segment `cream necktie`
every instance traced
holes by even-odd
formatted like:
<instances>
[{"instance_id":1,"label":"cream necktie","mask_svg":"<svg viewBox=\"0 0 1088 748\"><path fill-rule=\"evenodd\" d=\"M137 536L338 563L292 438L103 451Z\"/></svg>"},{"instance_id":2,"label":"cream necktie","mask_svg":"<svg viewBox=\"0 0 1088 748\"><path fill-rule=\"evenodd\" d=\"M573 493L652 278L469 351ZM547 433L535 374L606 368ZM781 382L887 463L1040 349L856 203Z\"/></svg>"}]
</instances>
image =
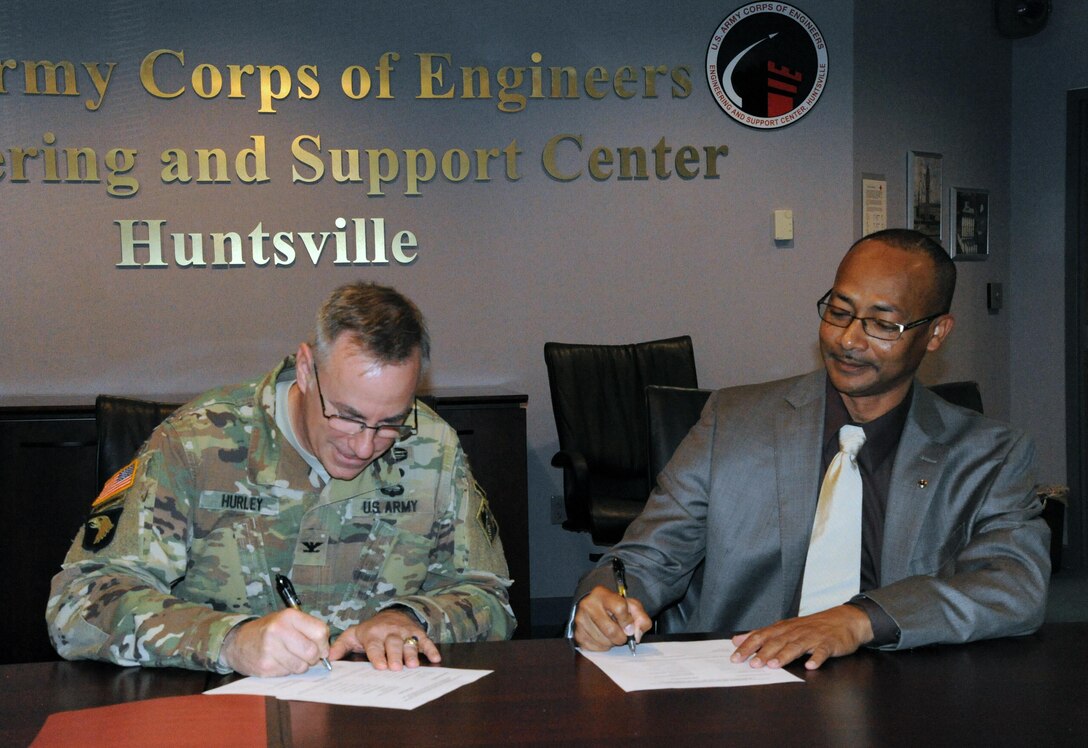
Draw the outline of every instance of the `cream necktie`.
<instances>
[{"instance_id":1,"label":"cream necktie","mask_svg":"<svg viewBox=\"0 0 1088 748\"><path fill-rule=\"evenodd\" d=\"M840 450L831 461L822 483L805 567L799 614L809 615L844 603L859 592L860 578L862 501L862 481L857 462L857 454L866 439L862 427L845 425L839 431Z\"/></svg>"}]
</instances>

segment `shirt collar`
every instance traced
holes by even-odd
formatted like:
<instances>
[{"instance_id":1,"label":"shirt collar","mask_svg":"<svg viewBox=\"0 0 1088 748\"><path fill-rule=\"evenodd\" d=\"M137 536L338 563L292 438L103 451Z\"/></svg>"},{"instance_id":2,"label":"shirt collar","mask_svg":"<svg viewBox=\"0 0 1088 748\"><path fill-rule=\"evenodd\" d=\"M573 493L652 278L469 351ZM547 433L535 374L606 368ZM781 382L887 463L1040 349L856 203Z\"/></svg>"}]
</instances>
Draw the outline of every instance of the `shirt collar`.
<instances>
[{"instance_id":1,"label":"shirt collar","mask_svg":"<svg viewBox=\"0 0 1088 748\"><path fill-rule=\"evenodd\" d=\"M866 440L859 453L858 459L863 469L870 473L881 466L896 450L911 405L914 385L913 381L906 395L900 403L883 415L864 424L857 423L852 420L840 394L832 385L829 378L825 378L826 399L823 441L826 455L829 448L832 455L838 451L838 434L842 426L849 424L862 427L866 435Z\"/></svg>"}]
</instances>

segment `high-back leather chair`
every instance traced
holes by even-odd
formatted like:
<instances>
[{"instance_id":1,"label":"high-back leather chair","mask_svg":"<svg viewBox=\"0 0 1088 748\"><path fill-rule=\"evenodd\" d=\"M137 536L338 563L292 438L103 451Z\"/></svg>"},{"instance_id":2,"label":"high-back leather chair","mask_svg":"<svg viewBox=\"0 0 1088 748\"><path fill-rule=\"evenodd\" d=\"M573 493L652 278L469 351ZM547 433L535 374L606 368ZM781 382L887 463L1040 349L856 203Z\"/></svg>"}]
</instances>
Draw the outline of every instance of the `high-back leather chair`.
<instances>
[{"instance_id":1,"label":"high-back leather chair","mask_svg":"<svg viewBox=\"0 0 1088 748\"><path fill-rule=\"evenodd\" d=\"M712 391L708 389L686 388L666 386L648 386L645 391L647 416L648 446L647 482L650 490L656 487L657 478L683 439L699 419L702 410ZM698 603L697 599L690 591L677 602L660 611L655 620L656 632L667 633L682 630L683 624L693 612ZM700 589L703 572L703 561L693 571L690 589Z\"/></svg>"},{"instance_id":2,"label":"high-back leather chair","mask_svg":"<svg viewBox=\"0 0 1088 748\"><path fill-rule=\"evenodd\" d=\"M157 425L179 405L104 395L99 395L95 404L97 451L95 492L120 469L130 461ZM65 527L63 538L56 538L56 529L44 534L36 555L20 560L19 574L22 581L41 593L41 602L35 596L33 608L19 611L18 615L33 616L33 623L27 623L26 629L31 632L21 644L25 653L28 649L35 660L59 659L47 639L43 614L51 578L59 571L72 537L70 528L78 528L86 518L95 494L89 494L83 502L51 508L59 514L51 519L52 525Z\"/></svg>"},{"instance_id":3,"label":"high-back leather chair","mask_svg":"<svg viewBox=\"0 0 1088 748\"><path fill-rule=\"evenodd\" d=\"M560 448L550 464L563 469L566 519L562 526L567 530L589 532L597 545L610 545L619 540L630 523L642 509L648 496L646 479L647 439L645 392L646 385L698 386L691 337L680 337L621 345L546 343L544 351Z\"/></svg>"},{"instance_id":4,"label":"high-back leather chair","mask_svg":"<svg viewBox=\"0 0 1088 748\"><path fill-rule=\"evenodd\" d=\"M983 406L979 384L975 381L965 380L930 385L929 389L949 402L975 411L983 414Z\"/></svg>"},{"instance_id":5,"label":"high-back leather chair","mask_svg":"<svg viewBox=\"0 0 1088 748\"><path fill-rule=\"evenodd\" d=\"M658 475L671 458L675 450L691 428L697 421L712 390L655 385L650 385L645 389L648 435L647 494L655 488Z\"/></svg>"},{"instance_id":6,"label":"high-back leather chair","mask_svg":"<svg viewBox=\"0 0 1088 748\"><path fill-rule=\"evenodd\" d=\"M139 449L159 424L177 408L178 404L99 394L95 402L98 449L97 456L97 485L101 485L132 460Z\"/></svg>"}]
</instances>

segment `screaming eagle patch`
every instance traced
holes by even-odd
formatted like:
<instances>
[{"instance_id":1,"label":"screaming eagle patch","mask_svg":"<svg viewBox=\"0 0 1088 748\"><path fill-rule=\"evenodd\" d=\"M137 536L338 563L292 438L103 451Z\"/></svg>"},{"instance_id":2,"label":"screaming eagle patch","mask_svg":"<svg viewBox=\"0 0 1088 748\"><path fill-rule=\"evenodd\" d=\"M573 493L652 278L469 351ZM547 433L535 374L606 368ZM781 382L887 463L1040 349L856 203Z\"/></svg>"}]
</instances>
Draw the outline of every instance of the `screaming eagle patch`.
<instances>
[{"instance_id":1,"label":"screaming eagle patch","mask_svg":"<svg viewBox=\"0 0 1088 748\"><path fill-rule=\"evenodd\" d=\"M124 506L117 506L111 509L92 514L85 522L82 546L84 550L96 552L108 546L114 536Z\"/></svg>"}]
</instances>

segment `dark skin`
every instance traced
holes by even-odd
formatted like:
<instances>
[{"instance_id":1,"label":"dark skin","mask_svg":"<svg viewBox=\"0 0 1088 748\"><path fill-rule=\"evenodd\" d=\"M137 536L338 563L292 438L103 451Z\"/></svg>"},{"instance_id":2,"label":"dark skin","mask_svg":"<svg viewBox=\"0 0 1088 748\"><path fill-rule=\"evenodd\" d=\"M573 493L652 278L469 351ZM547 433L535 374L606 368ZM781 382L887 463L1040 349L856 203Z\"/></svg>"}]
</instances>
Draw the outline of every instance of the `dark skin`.
<instances>
[{"instance_id":1,"label":"dark skin","mask_svg":"<svg viewBox=\"0 0 1088 748\"><path fill-rule=\"evenodd\" d=\"M749 664L753 667L781 667L808 653L805 668L816 669L831 657L848 655L873 639L873 634L868 615L854 606L842 605L810 616L786 619L767 627L733 637L732 642L737 648L731 659L741 663L750 657ZM620 597L617 593L602 586L597 586L580 602L575 618L575 640L578 645L592 651L601 651L625 644L629 632L639 640L644 632L650 629L653 623L637 599Z\"/></svg>"},{"instance_id":2,"label":"dark skin","mask_svg":"<svg viewBox=\"0 0 1088 748\"><path fill-rule=\"evenodd\" d=\"M829 378L854 420L860 424L876 419L898 405L909 391L913 377L925 354L939 349L955 324L952 316L947 314L908 331L897 341L877 340L866 335L856 318L846 329L820 323L820 349ZM859 244L845 256L838 269L830 302L858 317L876 317L906 324L933 314L938 303L931 259L926 256L870 240ZM873 640L872 625L866 613L853 605L841 605L811 615L786 619L733 637L735 663L747 660L752 667L783 667L807 655L805 667L813 671L830 658L849 655ZM639 600L622 597L606 587L597 586L579 602L575 617L574 640L580 646L596 652L624 644L629 633L639 639L653 624Z\"/></svg>"}]
</instances>

